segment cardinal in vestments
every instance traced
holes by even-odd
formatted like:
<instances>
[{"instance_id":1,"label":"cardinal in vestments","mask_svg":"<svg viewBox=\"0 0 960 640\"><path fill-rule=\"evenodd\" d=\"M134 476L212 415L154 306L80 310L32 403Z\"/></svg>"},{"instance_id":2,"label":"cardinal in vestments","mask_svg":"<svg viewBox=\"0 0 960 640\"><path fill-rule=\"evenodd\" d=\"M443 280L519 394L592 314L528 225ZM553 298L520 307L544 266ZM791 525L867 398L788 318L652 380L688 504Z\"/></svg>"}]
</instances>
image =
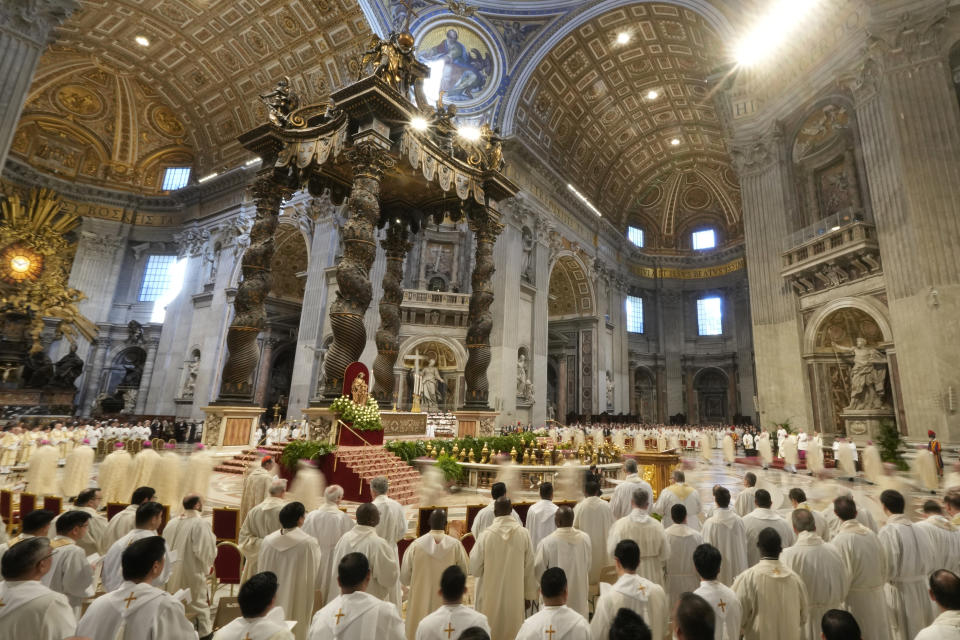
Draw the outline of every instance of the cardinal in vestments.
<instances>
[{"instance_id":1,"label":"cardinal in vestments","mask_svg":"<svg viewBox=\"0 0 960 640\"><path fill-rule=\"evenodd\" d=\"M298 460L297 471L288 493L288 498L292 501L300 502L309 512L318 508L322 502L323 491L325 486L325 477L310 460Z\"/></svg>"},{"instance_id":2,"label":"cardinal in vestments","mask_svg":"<svg viewBox=\"0 0 960 640\"><path fill-rule=\"evenodd\" d=\"M89 486L95 454L94 449L89 446L89 441L85 440L82 446L74 448L67 456L60 484L61 494L66 497L77 496L81 491Z\"/></svg>"},{"instance_id":3,"label":"cardinal in vestments","mask_svg":"<svg viewBox=\"0 0 960 640\"><path fill-rule=\"evenodd\" d=\"M133 486L141 486L148 485L153 478L154 468L160 464L160 454L152 449L152 443L148 440L144 440L142 450L134 456L132 482Z\"/></svg>"},{"instance_id":4,"label":"cardinal in vestments","mask_svg":"<svg viewBox=\"0 0 960 640\"><path fill-rule=\"evenodd\" d=\"M210 477L213 471L214 461L212 456L202 443L197 443L194 452L188 457L186 473L181 486L181 490L186 493L196 493L205 498L208 492Z\"/></svg>"},{"instance_id":5,"label":"cardinal in vestments","mask_svg":"<svg viewBox=\"0 0 960 640\"><path fill-rule=\"evenodd\" d=\"M202 639L211 633L213 623L207 593L206 579L209 574L216 556L216 538L209 521L202 518L203 505L201 497L193 493L182 500L183 512L168 522L163 532L163 536L169 548L177 553L177 560L166 586L167 591L172 594L183 588L190 588L191 598L185 605L186 612L195 616L199 635Z\"/></svg>"},{"instance_id":6,"label":"cardinal in vestments","mask_svg":"<svg viewBox=\"0 0 960 640\"><path fill-rule=\"evenodd\" d=\"M182 495L180 487L184 474L184 458L176 452L176 445L172 443L166 443L158 463L154 465L149 484L156 489L156 500L162 504L169 506L172 514L180 513L182 504L181 499Z\"/></svg>"},{"instance_id":7,"label":"cardinal in vestments","mask_svg":"<svg viewBox=\"0 0 960 640\"><path fill-rule=\"evenodd\" d=\"M338 485L329 485L324 491L324 504L317 509L307 514L303 527L304 531L311 535L316 539L321 550L321 567L318 580L318 588L325 603L327 594L331 592L331 576L335 569L332 560L335 547L345 533L354 527L354 521L338 507L345 491Z\"/></svg>"},{"instance_id":8,"label":"cardinal in vestments","mask_svg":"<svg viewBox=\"0 0 960 640\"><path fill-rule=\"evenodd\" d=\"M871 484L878 484L883 474L883 465L881 456L879 450L872 441L868 441L867 445L864 449L862 455L862 464L864 476Z\"/></svg>"},{"instance_id":9,"label":"cardinal in vestments","mask_svg":"<svg viewBox=\"0 0 960 640\"><path fill-rule=\"evenodd\" d=\"M313 613L317 576L320 565L320 550L315 539L301 530L306 512L304 505L298 502L290 502L281 509L279 516L281 529L272 533L265 538L260 550L258 565L261 571L270 571L277 575L279 586L276 598L277 605L282 607L288 619L297 621L293 630L296 640L305 640Z\"/></svg>"},{"instance_id":10,"label":"cardinal in vestments","mask_svg":"<svg viewBox=\"0 0 960 640\"><path fill-rule=\"evenodd\" d=\"M429 516L430 531L413 542L405 552L399 578L402 584L409 586L408 600L405 623L407 640L415 640L417 628L421 620L442 605L443 601L437 587L445 570L451 566L456 566L465 572L468 567L468 556L461 542L456 538L445 533L447 524L447 513L445 509L434 509Z\"/></svg>"},{"instance_id":11,"label":"cardinal in vestments","mask_svg":"<svg viewBox=\"0 0 960 640\"><path fill-rule=\"evenodd\" d=\"M491 640L513 640L523 622L526 603L531 602L537 597L537 583L534 571L534 552L528 531L511 516L512 504L508 497L500 497L494 503L494 523L481 534L472 551L470 558L470 571L478 580L476 587L476 609L491 621Z\"/></svg>"},{"instance_id":12,"label":"cardinal in vestments","mask_svg":"<svg viewBox=\"0 0 960 640\"><path fill-rule=\"evenodd\" d=\"M585 486L584 493L586 497L574 507L574 527L588 535L591 541L591 562L589 572L589 581L591 585L598 583L605 569L614 566L606 550L606 540L615 521L612 510L608 502L601 498L601 489L599 483L592 481L588 481Z\"/></svg>"},{"instance_id":13,"label":"cardinal in vestments","mask_svg":"<svg viewBox=\"0 0 960 640\"><path fill-rule=\"evenodd\" d=\"M592 559L592 542L589 535L574 528L574 511L568 506L563 506L556 511L555 518L556 530L541 541L535 552L535 575L542 575L547 569L558 567L563 570L567 579L567 606L587 619L589 615L589 582Z\"/></svg>"},{"instance_id":14,"label":"cardinal in vestments","mask_svg":"<svg viewBox=\"0 0 960 640\"><path fill-rule=\"evenodd\" d=\"M920 486L931 493L935 493L939 487L939 478L934 456L928 449L924 448L918 447L916 454L911 466L916 479Z\"/></svg>"}]
</instances>

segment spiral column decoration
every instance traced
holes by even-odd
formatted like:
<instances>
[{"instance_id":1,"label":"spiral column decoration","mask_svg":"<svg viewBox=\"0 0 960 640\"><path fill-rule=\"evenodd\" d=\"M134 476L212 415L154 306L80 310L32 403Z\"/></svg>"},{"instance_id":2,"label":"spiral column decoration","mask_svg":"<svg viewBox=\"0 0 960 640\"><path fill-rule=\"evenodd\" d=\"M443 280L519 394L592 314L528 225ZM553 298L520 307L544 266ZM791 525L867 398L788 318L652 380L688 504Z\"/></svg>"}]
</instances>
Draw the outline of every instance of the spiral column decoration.
<instances>
[{"instance_id":1,"label":"spiral column decoration","mask_svg":"<svg viewBox=\"0 0 960 640\"><path fill-rule=\"evenodd\" d=\"M290 193L267 176L256 181L252 189L253 198L256 204L256 216L249 234L251 243L242 257L241 268L243 279L238 287L234 302L234 316L226 338L228 354L224 365L218 403L227 404L254 404L253 376L259 362L258 334L264 329L266 318L265 299L271 289L272 283L270 268L275 249L274 235L278 222L279 210L284 197Z\"/></svg>"},{"instance_id":2,"label":"spiral column decoration","mask_svg":"<svg viewBox=\"0 0 960 640\"><path fill-rule=\"evenodd\" d=\"M470 226L474 233L476 241L475 264L471 279L472 293L469 304L468 327L466 342L468 357L464 372L466 387L466 409L488 410L489 386L487 376L487 370L491 357L489 338L492 327L492 316L490 309L494 298L492 277L495 271L493 256L494 243L504 227L489 208L483 208L470 218Z\"/></svg>"},{"instance_id":3,"label":"spiral column decoration","mask_svg":"<svg viewBox=\"0 0 960 640\"><path fill-rule=\"evenodd\" d=\"M403 295L402 279L404 258L412 246L408 239L407 225L403 222L390 225L385 238L381 243L386 253L386 267L382 282L382 296L379 304L380 326L376 334L378 354L373 364L374 384L373 394L383 406L392 402L395 382L393 370L399 352L400 311Z\"/></svg>"},{"instance_id":4,"label":"spiral column decoration","mask_svg":"<svg viewBox=\"0 0 960 640\"><path fill-rule=\"evenodd\" d=\"M395 161L383 147L373 142L365 142L356 145L345 153L353 166L353 182L345 213L347 221L342 230L344 253L337 267L336 277L338 285L337 297L329 309L333 341L324 362L324 376L323 395L329 401L341 395L344 370L362 354L366 341L364 316L372 298L372 285L369 278L369 273L376 254L375 231L380 215L380 188L384 173L395 165Z\"/></svg>"}]
</instances>

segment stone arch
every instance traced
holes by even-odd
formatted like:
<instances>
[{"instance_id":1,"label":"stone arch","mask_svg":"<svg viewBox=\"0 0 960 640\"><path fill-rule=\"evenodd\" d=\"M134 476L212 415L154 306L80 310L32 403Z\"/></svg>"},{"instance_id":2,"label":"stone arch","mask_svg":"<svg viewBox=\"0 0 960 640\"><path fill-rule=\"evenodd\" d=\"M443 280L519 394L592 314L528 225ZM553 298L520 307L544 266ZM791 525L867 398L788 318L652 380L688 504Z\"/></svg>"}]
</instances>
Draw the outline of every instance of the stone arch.
<instances>
[{"instance_id":1,"label":"stone arch","mask_svg":"<svg viewBox=\"0 0 960 640\"><path fill-rule=\"evenodd\" d=\"M589 271L577 255L571 252L561 252L551 266L549 282L550 299L548 303L548 313L551 318L593 316L596 312L596 301L594 289L589 275Z\"/></svg>"},{"instance_id":2,"label":"stone arch","mask_svg":"<svg viewBox=\"0 0 960 640\"><path fill-rule=\"evenodd\" d=\"M634 369L634 386L633 391L636 401L636 412L644 423L653 423L658 421L658 392L655 372L650 367L640 365Z\"/></svg>"},{"instance_id":3,"label":"stone arch","mask_svg":"<svg viewBox=\"0 0 960 640\"><path fill-rule=\"evenodd\" d=\"M729 374L721 368L709 366L699 369L694 375L691 386L696 396L696 406L699 424L712 423L730 422L729 384Z\"/></svg>"},{"instance_id":4,"label":"stone arch","mask_svg":"<svg viewBox=\"0 0 960 640\"><path fill-rule=\"evenodd\" d=\"M807 321L803 337L803 353L807 355L816 353L818 349L818 334L823 330L825 321L835 313L844 309L854 309L860 311L875 322L880 331L882 338L879 342L886 344L893 344L893 337L888 310L877 299L870 297L843 297L832 301L816 311Z\"/></svg>"}]
</instances>

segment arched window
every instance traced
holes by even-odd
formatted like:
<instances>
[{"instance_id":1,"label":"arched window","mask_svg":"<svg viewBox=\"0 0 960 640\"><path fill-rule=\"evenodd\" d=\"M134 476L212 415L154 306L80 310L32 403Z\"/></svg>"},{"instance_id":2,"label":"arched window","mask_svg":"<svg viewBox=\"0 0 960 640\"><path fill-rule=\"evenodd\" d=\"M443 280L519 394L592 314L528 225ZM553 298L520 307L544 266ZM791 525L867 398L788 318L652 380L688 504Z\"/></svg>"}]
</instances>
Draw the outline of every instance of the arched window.
<instances>
[{"instance_id":1,"label":"arched window","mask_svg":"<svg viewBox=\"0 0 960 640\"><path fill-rule=\"evenodd\" d=\"M692 246L693 250L706 250L715 248L717 243L716 240L716 232L712 227L695 231L692 234Z\"/></svg>"},{"instance_id":2,"label":"arched window","mask_svg":"<svg viewBox=\"0 0 960 640\"><path fill-rule=\"evenodd\" d=\"M638 247L644 247L644 233L643 229L637 227L629 226L628 229L628 238L632 243Z\"/></svg>"}]
</instances>

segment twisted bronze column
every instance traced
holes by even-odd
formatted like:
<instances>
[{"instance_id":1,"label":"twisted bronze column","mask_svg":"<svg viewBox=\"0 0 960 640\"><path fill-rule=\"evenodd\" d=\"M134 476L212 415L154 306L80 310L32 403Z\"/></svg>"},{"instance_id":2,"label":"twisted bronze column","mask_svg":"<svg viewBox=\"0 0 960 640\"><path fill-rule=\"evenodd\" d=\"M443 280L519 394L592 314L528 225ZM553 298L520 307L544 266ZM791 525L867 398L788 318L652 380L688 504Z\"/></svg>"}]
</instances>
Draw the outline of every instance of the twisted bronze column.
<instances>
[{"instance_id":1,"label":"twisted bronze column","mask_svg":"<svg viewBox=\"0 0 960 640\"><path fill-rule=\"evenodd\" d=\"M372 286L368 275L376 254L375 230L380 214L380 185L384 172L395 165L394 159L381 147L371 142L358 144L345 153L353 165L354 176L351 193L345 211L348 219L342 230L344 253L337 267L338 293L330 309L330 317L333 341L324 362L324 398L331 399L338 397L342 391L343 376L347 366L358 359L362 353L366 342L364 316L372 298Z\"/></svg>"},{"instance_id":2,"label":"twisted bronze column","mask_svg":"<svg viewBox=\"0 0 960 640\"><path fill-rule=\"evenodd\" d=\"M399 349L400 309L403 298L403 263L406 254L412 246L408 239L407 227L404 222L390 225L385 239L381 243L386 253L386 266L382 283L382 295L379 305L381 323L376 335L378 353L373 365L375 382L373 393L383 408L392 401L395 381L393 371Z\"/></svg>"},{"instance_id":3,"label":"twisted bronze column","mask_svg":"<svg viewBox=\"0 0 960 640\"><path fill-rule=\"evenodd\" d=\"M253 198L256 204L256 216L250 232L250 244L242 258L241 269L243 278L238 287L234 302L234 316L226 338L228 354L224 365L218 403L254 404L253 376L259 360L258 335L265 325L266 313L264 302L272 286L270 268L275 249L274 236L278 221L279 209L284 196L290 193L268 177L262 177L252 187Z\"/></svg>"},{"instance_id":4,"label":"twisted bronze column","mask_svg":"<svg viewBox=\"0 0 960 640\"><path fill-rule=\"evenodd\" d=\"M494 298L492 278L495 271L493 256L494 245L503 227L489 209L484 208L475 215L470 217L469 224L476 238L475 266L471 277L472 293L469 304L468 327L466 339L468 358L464 372L466 387L466 409L489 409L488 403L489 387L486 373L491 357L489 337L492 327L492 316L490 309Z\"/></svg>"}]
</instances>

